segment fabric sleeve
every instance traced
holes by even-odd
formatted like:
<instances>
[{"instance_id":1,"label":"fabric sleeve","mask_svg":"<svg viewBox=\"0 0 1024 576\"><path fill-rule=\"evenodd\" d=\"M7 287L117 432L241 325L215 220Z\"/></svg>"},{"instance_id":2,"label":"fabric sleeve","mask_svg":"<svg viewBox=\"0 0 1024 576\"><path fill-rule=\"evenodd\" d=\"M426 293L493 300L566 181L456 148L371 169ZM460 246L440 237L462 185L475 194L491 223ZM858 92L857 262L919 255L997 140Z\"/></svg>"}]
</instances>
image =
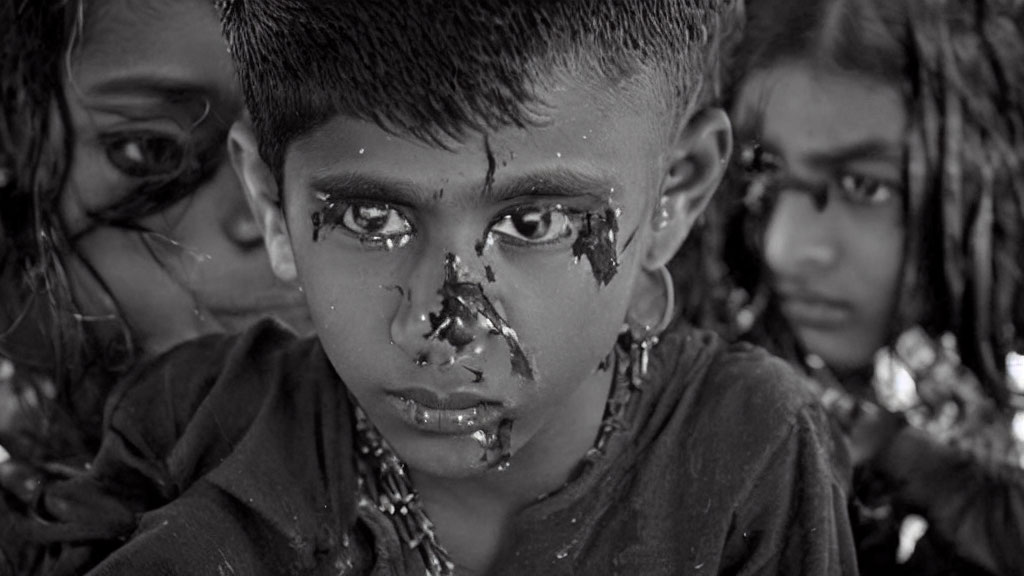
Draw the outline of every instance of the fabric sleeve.
<instances>
[{"instance_id":1,"label":"fabric sleeve","mask_svg":"<svg viewBox=\"0 0 1024 576\"><path fill-rule=\"evenodd\" d=\"M870 466L890 480L896 491L896 498L918 512L929 521L929 530L953 546L957 555L996 574L1005 575L1024 575L1024 470L1011 463L985 460L971 452L937 442L922 431L907 426Z\"/></svg>"},{"instance_id":2,"label":"fabric sleeve","mask_svg":"<svg viewBox=\"0 0 1024 576\"><path fill-rule=\"evenodd\" d=\"M253 539L247 530L245 514L227 496L208 484L200 483L191 490L170 504L144 516L131 540L115 551L88 574L92 576L111 576L127 574L143 574L159 576L185 576L201 572L213 574L244 574L254 576L291 572L284 566L269 566L255 548L260 539Z\"/></svg>"},{"instance_id":3,"label":"fabric sleeve","mask_svg":"<svg viewBox=\"0 0 1024 576\"><path fill-rule=\"evenodd\" d=\"M797 413L791 429L771 446L766 466L757 476L733 517L724 555L723 573L740 575L789 574L857 575L857 562L847 508L844 475L837 467L835 431L828 419L817 406L808 406Z\"/></svg>"},{"instance_id":4,"label":"fabric sleeve","mask_svg":"<svg viewBox=\"0 0 1024 576\"><path fill-rule=\"evenodd\" d=\"M145 364L123 380L107 402L103 438L99 452L86 474L47 487L40 500L39 516L49 520L37 536L58 547L61 565L72 550L77 558L89 558L85 564L73 562L55 574L79 574L94 561L96 554L82 554L82 549L99 550L101 557L135 532L140 516L169 502L186 491L195 480L218 465L231 452L259 411L270 379L260 379L250 373L275 356L271 353L295 337L269 320L238 336L212 336L186 343Z\"/></svg>"}]
</instances>

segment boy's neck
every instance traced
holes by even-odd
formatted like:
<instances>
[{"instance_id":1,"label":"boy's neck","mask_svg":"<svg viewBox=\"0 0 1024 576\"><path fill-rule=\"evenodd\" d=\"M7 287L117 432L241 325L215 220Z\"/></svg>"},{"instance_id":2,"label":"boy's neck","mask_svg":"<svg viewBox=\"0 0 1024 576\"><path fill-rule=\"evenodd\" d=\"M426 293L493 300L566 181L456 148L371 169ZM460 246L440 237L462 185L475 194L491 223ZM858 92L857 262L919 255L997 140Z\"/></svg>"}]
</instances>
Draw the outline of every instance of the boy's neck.
<instances>
[{"instance_id":1,"label":"boy's neck","mask_svg":"<svg viewBox=\"0 0 1024 576\"><path fill-rule=\"evenodd\" d=\"M431 519L436 526L440 541L459 565L467 566L467 556L475 556L468 566L488 565L497 553L503 531L515 514L544 495L557 490L570 480L587 451L594 445L603 417L613 377L611 371L597 371L574 391L558 409L563 416L551 419L553 424L536 432L529 441L514 452L508 470L492 469L483 474L457 479L434 476L411 470L412 481Z\"/></svg>"}]
</instances>

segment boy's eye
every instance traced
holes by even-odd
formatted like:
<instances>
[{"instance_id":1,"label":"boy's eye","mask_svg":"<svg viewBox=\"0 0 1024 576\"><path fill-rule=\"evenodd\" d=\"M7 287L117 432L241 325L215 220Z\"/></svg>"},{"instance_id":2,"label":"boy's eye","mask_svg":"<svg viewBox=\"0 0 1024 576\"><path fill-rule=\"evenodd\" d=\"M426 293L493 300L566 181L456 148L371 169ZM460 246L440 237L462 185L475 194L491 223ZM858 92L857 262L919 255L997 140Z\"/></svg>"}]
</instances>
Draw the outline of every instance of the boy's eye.
<instances>
[{"instance_id":1,"label":"boy's eye","mask_svg":"<svg viewBox=\"0 0 1024 576\"><path fill-rule=\"evenodd\" d=\"M844 198L855 204L870 205L879 205L884 204L898 197L900 193L898 187L888 183L872 178L849 174L844 174L839 179L838 184Z\"/></svg>"},{"instance_id":2,"label":"boy's eye","mask_svg":"<svg viewBox=\"0 0 1024 576\"><path fill-rule=\"evenodd\" d=\"M170 136L153 132L130 132L107 135L101 139L108 160L120 171L126 175L134 178L171 177L181 169L186 156L185 144Z\"/></svg>"},{"instance_id":3,"label":"boy's eye","mask_svg":"<svg viewBox=\"0 0 1024 576\"><path fill-rule=\"evenodd\" d=\"M402 236L412 233L412 225L402 214L388 204L352 204L344 208L340 224L349 231L362 238L382 238Z\"/></svg>"},{"instance_id":4,"label":"boy's eye","mask_svg":"<svg viewBox=\"0 0 1024 576\"><path fill-rule=\"evenodd\" d=\"M563 209L557 208L529 208L518 210L501 218L492 226L491 231L501 235L514 243L529 244L544 244L554 242L572 235L573 229L571 220Z\"/></svg>"}]
</instances>

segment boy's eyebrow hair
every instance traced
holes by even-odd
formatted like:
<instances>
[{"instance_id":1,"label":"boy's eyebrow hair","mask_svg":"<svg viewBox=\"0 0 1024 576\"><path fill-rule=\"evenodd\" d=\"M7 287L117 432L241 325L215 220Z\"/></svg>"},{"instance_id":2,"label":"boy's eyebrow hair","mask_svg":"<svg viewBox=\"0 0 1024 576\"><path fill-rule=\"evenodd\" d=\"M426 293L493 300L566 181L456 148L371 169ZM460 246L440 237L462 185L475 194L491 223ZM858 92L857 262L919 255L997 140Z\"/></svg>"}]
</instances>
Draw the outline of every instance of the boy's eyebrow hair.
<instances>
[{"instance_id":1,"label":"boy's eyebrow hair","mask_svg":"<svg viewBox=\"0 0 1024 576\"><path fill-rule=\"evenodd\" d=\"M481 186L480 203L507 201L518 197L537 196L570 198L580 196L587 196L606 201L613 194L617 184L613 179L589 172L557 168L525 174L510 181L498 182L491 186ZM416 184L382 175L363 174L355 172L315 175L311 177L308 184L313 190L332 196L359 198L369 198L394 204L406 205L439 200L435 190L430 190Z\"/></svg>"}]
</instances>

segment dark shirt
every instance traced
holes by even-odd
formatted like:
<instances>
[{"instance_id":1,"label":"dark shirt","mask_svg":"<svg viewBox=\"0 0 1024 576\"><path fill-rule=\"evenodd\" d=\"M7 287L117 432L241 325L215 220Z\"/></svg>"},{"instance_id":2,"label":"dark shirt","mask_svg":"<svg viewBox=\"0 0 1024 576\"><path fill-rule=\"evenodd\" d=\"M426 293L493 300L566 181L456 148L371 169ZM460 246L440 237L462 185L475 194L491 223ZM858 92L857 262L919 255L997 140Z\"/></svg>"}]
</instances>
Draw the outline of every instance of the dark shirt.
<instances>
[{"instance_id":1,"label":"dark shirt","mask_svg":"<svg viewBox=\"0 0 1024 576\"><path fill-rule=\"evenodd\" d=\"M423 574L419 557L403 548L389 519L357 494L352 405L317 340L300 340L268 320L237 337L211 337L181 346L136 373L108 406L107 435L89 479L50 492L51 505L102 496L119 499L105 514L67 512L64 521L91 528L96 537L131 534L131 540L95 569L95 574ZM565 486L524 509L515 518L492 570L496 574L856 574L856 566L834 436L824 413L787 365L746 344L726 346L717 337L677 325L657 347L632 425L611 438L605 455Z\"/></svg>"}]
</instances>

